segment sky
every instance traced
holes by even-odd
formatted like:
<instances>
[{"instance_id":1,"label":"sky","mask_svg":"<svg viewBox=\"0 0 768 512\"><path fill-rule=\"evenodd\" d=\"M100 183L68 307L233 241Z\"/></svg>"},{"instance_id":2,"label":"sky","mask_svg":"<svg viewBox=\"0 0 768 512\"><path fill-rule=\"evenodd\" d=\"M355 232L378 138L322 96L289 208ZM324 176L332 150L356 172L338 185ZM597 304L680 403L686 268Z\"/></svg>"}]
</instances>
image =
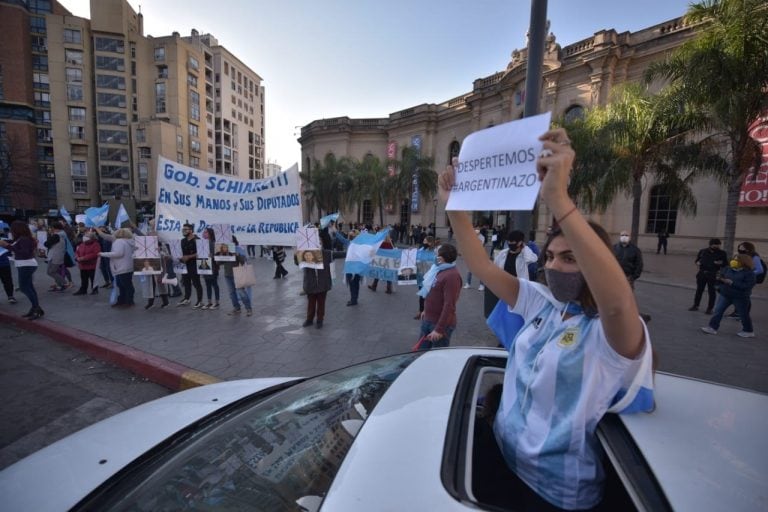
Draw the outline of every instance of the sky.
<instances>
[{"instance_id":1,"label":"sky","mask_svg":"<svg viewBox=\"0 0 768 512\"><path fill-rule=\"evenodd\" d=\"M261 77L265 86L266 158L286 168L300 160L299 129L314 120L344 116L355 118L386 117L391 113L423 103L439 103L471 91L473 81L505 69L513 50L524 47L530 18L531 0L478 0L463 2L452 0L218 0L128 0L132 7L144 15L144 35L164 36L176 31L187 36L194 27L201 33L209 33ZM636 31L685 14L691 0L550 0L547 5L551 31L562 47L589 37L599 30ZM90 18L88 0L58 0L75 15Z\"/></svg>"}]
</instances>

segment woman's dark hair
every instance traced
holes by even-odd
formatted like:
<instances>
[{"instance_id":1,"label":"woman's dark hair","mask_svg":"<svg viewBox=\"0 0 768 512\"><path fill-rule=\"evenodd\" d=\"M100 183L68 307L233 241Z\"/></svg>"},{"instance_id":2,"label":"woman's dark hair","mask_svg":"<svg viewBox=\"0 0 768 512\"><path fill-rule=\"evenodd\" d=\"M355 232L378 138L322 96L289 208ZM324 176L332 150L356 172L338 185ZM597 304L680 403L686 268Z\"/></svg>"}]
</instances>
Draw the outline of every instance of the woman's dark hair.
<instances>
[{"instance_id":1,"label":"woman's dark hair","mask_svg":"<svg viewBox=\"0 0 768 512\"><path fill-rule=\"evenodd\" d=\"M18 240L19 238L26 237L32 238L32 234L28 226L24 221L16 220L11 223L10 230L14 240Z\"/></svg>"},{"instance_id":2,"label":"woman's dark hair","mask_svg":"<svg viewBox=\"0 0 768 512\"><path fill-rule=\"evenodd\" d=\"M452 263L456 260L458 255L457 250L454 245L448 244L442 244L439 248L437 254L439 256L447 263Z\"/></svg>"},{"instance_id":3,"label":"woman's dark hair","mask_svg":"<svg viewBox=\"0 0 768 512\"><path fill-rule=\"evenodd\" d=\"M579 299L579 301L586 315L592 317L597 314L597 305L592 295L588 285L586 282ZM606 230L598 223L588 220L589 225L610 251L612 246L610 237ZM542 255L544 255L544 262L546 262L546 253L552 241L556 238L564 235L559 227L555 227L549 235L542 249ZM545 274L541 273L541 279L546 283Z\"/></svg>"},{"instance_id":4,"label":"woman's dark hair","mask_svg":"<svg viewBox=\"0 0 768 512\"><path fill-rule=\"evenodd\" d=\"M208 235L208 239L213 242L215 242L215 233L213 229L214 228L208 227L204 229Z\"/></svg>"},{"instance_id":5,"label":"woman's dark hair","mask_svg":"<svg viewBox=\"0 0 768 512\"><path fill-rule=\"evenodd\" d=\"M749 242L743 242L738 246L741 247L745 250L748 255L753 256L755 255L755 247L753 243Z\"/></svg>"}]
</instances>

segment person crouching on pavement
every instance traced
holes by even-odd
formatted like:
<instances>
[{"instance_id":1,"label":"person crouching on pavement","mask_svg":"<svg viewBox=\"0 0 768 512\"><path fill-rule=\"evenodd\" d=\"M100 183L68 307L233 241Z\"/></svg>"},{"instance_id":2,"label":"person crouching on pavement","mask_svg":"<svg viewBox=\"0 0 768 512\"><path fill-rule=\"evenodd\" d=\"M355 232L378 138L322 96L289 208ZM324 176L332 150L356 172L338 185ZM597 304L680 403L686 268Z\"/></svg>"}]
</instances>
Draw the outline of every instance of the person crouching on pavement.
<instances>
[{"instance_id":1,"label":"person crouching on pavement","mask_svg":"<svg viewBox=\"0 0 768 512\"><path fill-rule=\"evenodd\" d=\"M444 244L439 247L436 257L436 262L424 275L422 286L418 293L420 297L425 297L425 306L421 318L421 327L420 336L425 338L430 343L421 345L427 348L447 347L457 323L456 306L462 286L462 279L455 265L457 250L452 244Z\"/></svg>"}]
</instances>

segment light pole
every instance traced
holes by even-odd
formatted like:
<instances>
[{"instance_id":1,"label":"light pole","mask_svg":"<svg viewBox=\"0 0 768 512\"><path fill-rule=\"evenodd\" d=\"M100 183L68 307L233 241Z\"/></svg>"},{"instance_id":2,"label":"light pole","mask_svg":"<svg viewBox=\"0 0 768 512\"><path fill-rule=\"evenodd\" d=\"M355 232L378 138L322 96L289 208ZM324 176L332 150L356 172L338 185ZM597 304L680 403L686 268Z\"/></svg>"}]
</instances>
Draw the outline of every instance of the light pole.
<instances>
[{"instance_id":1,"label":"light pole","mask_svg":"<svg viewBox=\"0 0 768 512\"><path fill-rule=\"evenodd\" d=\"M433 226L433 237L437 239L437 224L436 226L437 211L438 199L434 197L433 202L434 209Z\"/></svg>"}]
</instances>

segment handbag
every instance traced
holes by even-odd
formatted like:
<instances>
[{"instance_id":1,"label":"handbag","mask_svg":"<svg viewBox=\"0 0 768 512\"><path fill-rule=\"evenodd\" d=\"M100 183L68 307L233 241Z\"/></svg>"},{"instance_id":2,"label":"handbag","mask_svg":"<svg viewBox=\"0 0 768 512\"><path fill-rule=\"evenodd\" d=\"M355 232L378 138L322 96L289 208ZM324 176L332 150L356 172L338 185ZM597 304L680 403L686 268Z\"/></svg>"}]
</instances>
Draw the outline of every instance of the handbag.
<instances>
[{"instance_id":1,"label":"handbag","mask_svg":"<svg viewBox=\"0 0 768 512\"><path fill-rule=\"evenodd\" d=\"M233 272L234 280L236 288L245 288L256 285L256 279L253 267L251 264L247 263L240 266L233 266Z\"/></svg>"},{"instance_id":2,"label":"handbag","mask_svg":"<svg viewBox=\"0 0 768 512\"><path fill-rule=\"evenodd\" d=\"M169 278L167 273L165 273L161 279L161 283L165 285L176 286L178 285L178 280L176 277L172 278Z\"/></svg>"}]
</instances>

